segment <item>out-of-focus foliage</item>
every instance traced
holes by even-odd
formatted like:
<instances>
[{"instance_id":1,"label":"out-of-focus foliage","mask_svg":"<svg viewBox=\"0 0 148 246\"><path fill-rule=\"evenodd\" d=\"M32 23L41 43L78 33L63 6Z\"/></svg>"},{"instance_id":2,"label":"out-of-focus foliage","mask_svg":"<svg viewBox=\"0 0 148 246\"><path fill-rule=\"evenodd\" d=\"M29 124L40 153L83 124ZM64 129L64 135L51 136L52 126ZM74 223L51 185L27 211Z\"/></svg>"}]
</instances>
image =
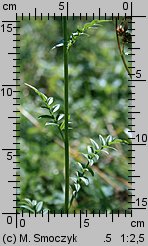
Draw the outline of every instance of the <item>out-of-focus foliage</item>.
<instances>
[{"instance_id":1,"label":"out-of-focus foliage","mask_svg":"<svg viewBox=\"0 0 148 246\"><path fill-rule=\"evenodd\" d=\"M30 211L32 213L38 213L43 212L43 214L49 213L48 212L48 210L46 209L43 210L43 203L42 201L38 202L36 200L32 200L32 201L29 199L25 198L20 204L21 204L20 206L23 210Z\"/></svg>"},{"instance_id":2,"label":"out-of-focus foliage","mask_svg":"<svg viewBox=\"0 0 148 246\"><path fill-rule=\"evenodd\" d=\"M20 31L21 35L21 61L19 62L21 73L21 104L20 108L21 114L21 154L20 158L21 174L21 187L20 192L22 201L26 198L44 203L44 207L49 209L58 211L63 208L64 198L64 153L63 144L55 127L45 127L46 119L37 119L41 115L46 114L45 109L41 109L40 99L25 84L29 84L37 88L49 97L53 97L57 104L61 105L60 110L64 112L63 96L64 92L63 69L63 47L52 49L55 45L63 39L62 23L60 18L47 20L44 16L42 21L37 18L37 20L25 18L21 23L21 27ZM126 72L122 63L117 46L115 28L113 22L108 22L87 31L87 35L81 35L69 51L69 106L70 120L72 123L72 130L70 130L70 154L71 176L72 178L76 169L76 163L83 159L80 152L85 153L90 138L96 141L99 134L105 137L111 135L116 138L123 139L128 139L128 95L129 92ZM98 161L93 168L94 176L89 176L89 186L85 186L80 189L77 199L74 200L70 211L83 209L94 210L125 210L128 206L128 161L128 145L122 145L118 144L116 147L118 151L111 151L111 155L102 154ZM69 18L68 23L68 28L69 36L76 31L78 27L82 28L89 20L81 20L77 19L73 20Z\"/></svg>"}]
</instances>

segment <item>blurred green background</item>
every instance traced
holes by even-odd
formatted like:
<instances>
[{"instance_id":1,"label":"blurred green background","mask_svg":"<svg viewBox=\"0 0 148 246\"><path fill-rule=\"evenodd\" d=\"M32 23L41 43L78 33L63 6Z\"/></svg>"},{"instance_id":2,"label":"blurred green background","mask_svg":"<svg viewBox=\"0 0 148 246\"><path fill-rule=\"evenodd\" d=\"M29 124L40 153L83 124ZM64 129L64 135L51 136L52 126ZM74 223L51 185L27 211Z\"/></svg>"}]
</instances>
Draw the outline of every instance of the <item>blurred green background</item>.
<instances>
[{"instance_id":1,"label":"blurred green background","mask_svg":"<svg viewBox=\"0 0 148 246\"><path fill-rule=\"evenodd\" d=\"M39 115L43 114L44 110L40 108L41 102L39 97L30 89L23 84L27 83L34 86L49 97L53 96L56 102L61 104L62 111L64 111L64 104L63 100L64 92L63 69L63 48L61 47L52 50L53 46L63 39L63 32L61 18L47 20L46 18L34 20L32 17L30 21L25 17L21 24L20 32L21 34L21 61L19 62L21 73L20 72L21 84L21 155L20 159L21 173L21 202L25 198L33 199L44 202L44 207L49 209L58 211L63 208L64 198L64 153L63 144L57 132L54 127L45 126L46 121L37 119ZM128 116L128 92L129 94L127 75L119 54L116 38L115 27L113 22L107 22L96 28L90 29L85 36L80 37L73 47L69 51L69 111L72 123L72 130L70 130L70 142L71 152L70 156L71 176L73 176L76 168L75 162L81 157L81 152L86 153L87 144L90 144L90 137L98 142L98 135L100 134L105 137L111 135L118 138L127 139L127 127L129 123ZM110 155L102 155L94 167L95 171L95 177L89 177L90 181L89 186L82 187L76 200L74 201L70 211L76 210L76 211L88 209L89 212L101 209L101 211L109 210L122 211L128 207L128 190L129 186L128 181L128 145L117 145L118 151L111 151ZM69 18L68 23L68 30L69 36L79 28L89 21Z\"/></svg>"}]
</instances>

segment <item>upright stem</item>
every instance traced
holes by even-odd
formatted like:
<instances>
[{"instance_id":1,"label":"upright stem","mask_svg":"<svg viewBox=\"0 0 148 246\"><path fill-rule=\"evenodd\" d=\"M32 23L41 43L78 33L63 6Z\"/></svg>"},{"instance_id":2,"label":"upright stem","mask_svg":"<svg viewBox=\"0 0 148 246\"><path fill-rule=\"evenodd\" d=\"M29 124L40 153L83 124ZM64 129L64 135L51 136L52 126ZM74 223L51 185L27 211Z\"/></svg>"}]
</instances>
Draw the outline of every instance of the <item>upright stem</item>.
<instances>
[{"instance_id":1,"label":"upright stem","mask_svg":"<svg viewBox=\"0 0 148 246\"><path fill-rule=\"evenodd\" d=\"M65 15L63 18L64 40L64 96L65 114L65 214L68 210L69 204L69 140L68 123L68 87L68 59L67 42L67 18Z\"/></svg>"},{"instance_id":2,"label":"upright stem","mask_svg":"<svg viewBox=\"0 0 148 246\"><path fill-rule=\"evenodd\" d=\"M125 68L127 72L131 79L132 79L131 73L130 69L129 69L124 56L123 51L121 47L119 37L117 31L117 19L116 17L116 22L115 26L116 30L116 35L118 47L120 54L122 60Z\"/></svg>"}]
</instances>

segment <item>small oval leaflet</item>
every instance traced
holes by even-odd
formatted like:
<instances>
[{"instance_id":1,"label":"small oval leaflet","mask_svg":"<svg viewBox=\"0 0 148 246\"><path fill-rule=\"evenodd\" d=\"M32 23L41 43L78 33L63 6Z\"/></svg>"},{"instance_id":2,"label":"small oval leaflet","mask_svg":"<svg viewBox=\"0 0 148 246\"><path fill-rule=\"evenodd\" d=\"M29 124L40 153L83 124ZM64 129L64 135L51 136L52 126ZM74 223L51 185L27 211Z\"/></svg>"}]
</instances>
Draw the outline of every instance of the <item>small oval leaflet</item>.
<instances>
[{"instance_id":1,"label":"small oval leaflet","mask_svg":"<svg viewBox=\"0 0 148 246\"><path fill-rule=\"evenodd\" d=\"M42 201L38 203L37 202L36 208L36 212L42 211L41 210L43 206L43 202Z\"/></svg>"},{"instance_id":2,"label":"small oval leaflet","mask_svg":"<svg viewBox=\"0 0 148 246\"><path fill-rule=\"evenodd\" d=\"M44 125L47 126L57 126L59 125L53 122L48 122Z\"/></svg>"},{"instance_id":3,"label":"small oval leaflet","mask_svg":"<svg viewBox=\"0 0 148 246\"><path fill-rule=\"evenodd\" d=\"M64 116L64 114L60 114L57 119L59 122Z\"/></svg>"},{"instance_id":4,"label":"small oval leaflet","mask_svg":"<svg viewBox=\"0 0 148 246\"><path fill-rule=\"evenodd\" d=\"M59 110L60 106L60 104L57 104L52 107L53 113L54 113Z\"/></svg>"},{"instance_id":5,"label":"small oval leaflet","mask_svg":"<svg viewBox=\"0 0 148 246\"><path fill-rule=\"evenodd\" d=\"M54 100L53 97L49 97L47 100L48 105L51 105L52 104Z\"/></svg>"}]
</instances>

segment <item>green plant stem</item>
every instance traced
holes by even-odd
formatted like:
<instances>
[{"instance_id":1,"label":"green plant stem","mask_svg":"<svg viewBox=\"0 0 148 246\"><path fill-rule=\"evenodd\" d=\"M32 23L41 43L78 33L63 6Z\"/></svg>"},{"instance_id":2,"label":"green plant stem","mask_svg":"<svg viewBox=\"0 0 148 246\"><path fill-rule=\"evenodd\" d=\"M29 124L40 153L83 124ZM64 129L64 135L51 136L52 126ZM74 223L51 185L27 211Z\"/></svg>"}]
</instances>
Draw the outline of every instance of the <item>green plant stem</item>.
<instances>
[{"instance_id":1,"label":"green plant stem","mask_svg":"<svg viewBox=\"0 0 148 246\"><path fill-rule=\"evenodd\" d=\"M65 214L68 210L69 204L69 140L68 123L68 114L69 116L68 109L68 73L68 59L67 42L67 18L65 15L63 18L64 40L64 97L65 115Z\"/></svg>"},{"instance_id":2,"label":"green plant stem","mask_svg":"<svg viewBox=\"0 0 148 246\"><path fill-rule=\"evenodd\" d=\"M115 25L116 31L116 35L118 47L120 54L122 60L125 68L127 72L131 79L132 79L131 72L128 67L124 56L123 51L121 48L119 37L118 33L117 32L117 25L116 23ZM116 22L117 23L117 19Z\"/></svg>"}]
</instances>

